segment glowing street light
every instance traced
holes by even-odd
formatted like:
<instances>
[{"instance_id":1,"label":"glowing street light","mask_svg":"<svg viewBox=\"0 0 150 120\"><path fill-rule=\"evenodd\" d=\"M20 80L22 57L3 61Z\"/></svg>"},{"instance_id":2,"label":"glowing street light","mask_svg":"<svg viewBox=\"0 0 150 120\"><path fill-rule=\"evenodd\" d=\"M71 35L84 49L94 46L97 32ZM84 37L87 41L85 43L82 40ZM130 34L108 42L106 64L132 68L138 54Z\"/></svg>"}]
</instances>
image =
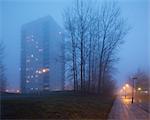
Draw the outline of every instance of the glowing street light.
<instances>
[{"instance_id":1,"label":"glowing street light","mask_svg":"<svg viewBox=\"0 0 150 120\"><path fill-rule=\"evenodd\" d=\"M123 89L125 93L125 99L126 97L126 87L124 85Z\"/></svg>"},{"instance_id":2,"label":"glowing street light","mask_svg":"<svg viewBox=\"0 0 150 120\"><path fill-rule=\"evenodd\" d=\"M126 84L123 86L123 89L125 93L125 97L125 99L127 95L126 94L127 94L126 91L129 86L130 85Z\"/></svg>"},{"instance_id":3,"label":"glowing street light","mask_svg":"<svg viewBox=\"0 0 150 120\"><path fill-rule=\"evenodd\" d=\"M129 87L129 85L127 84L124 86Z\"/></svg>"},{"instance_id":4,"label":"glowing street light","mask_svg":"<svg viewBox=\"0 0 150 120\"><path fill-rule=\"evenodd\" d=\"M141 88L139 86L138 91L141 91Z\"/></svg>"}]
</instances>

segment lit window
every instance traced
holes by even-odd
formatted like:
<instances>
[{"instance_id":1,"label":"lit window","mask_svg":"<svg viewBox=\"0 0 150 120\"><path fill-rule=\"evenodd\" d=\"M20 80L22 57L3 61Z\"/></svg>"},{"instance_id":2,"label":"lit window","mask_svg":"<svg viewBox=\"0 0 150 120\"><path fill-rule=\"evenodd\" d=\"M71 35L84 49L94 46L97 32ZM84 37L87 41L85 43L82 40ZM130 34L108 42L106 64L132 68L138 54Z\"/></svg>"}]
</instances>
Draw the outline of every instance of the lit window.
<instances>
[{"instance_id":1,"label":"lit window","mask_svg":"<svg viewBox=\"0 0 150 120\"><path fill-rule=\"evenodd\" d=\"M32 78L35 76L31 75L31 79Z\"/></svg>"},{"instance_id":2,"label":"lit window","mask_svg":"<svg viewBox=\"0 0 150 120\"><path fill-rule=\"evenodd\" d=\"M61 35L61 32L58 33Z\"/></svg>"},{"instance_id":3,"label":"lit window","mask_svg":"<svg viewBox=\"0 0 150 120\"><path fill-rule=\"evenodd\" d=\"M33 90L33 88L30 88L30 90Z\"/></svg>"},{"instance_id":4,"label":"lit window","mask_svg":"<svg viewBox=\"0 0 150 120\"><path fill-rule=\"evenodd\" d=\"M34 56L32 53L31 55L32 59Z\"/></svg>"},{"instance_id":5,"label":"lit window","mask_svg":"<svg viewBox=\"0 0 150 120\"><path fill-rule=\"evenodd\" d=\"M46 72L46 69L41 70L44 72Z\"/></svg>"},{"instance_id":6,"label":"lit window","mask_svg":"<svg viewBox=\"0 0 150 120\"><path fill-rule=\"evenodd\" d=\"M37 71L36 69L36 73L39 73L38 69Z\"/></svg>"},{"instance_id":7,"label":"lit window","mask_svg":"<svg viewBox=\"0 0 150 120\"><path fill-rule=\"evenodd\" d=\"M45 68L41 71L44 73L49 71L49 69L47 68Z\"/></svg>"},{"instance_id":8,"label":"lit window","mask_svg":"<svg viewBox=\"0 0 150 120\"><path fill-rule=\"evenodd\" d=\"M39 52L42 52L43 50L44 49L39 49Z\"/></svg>"},{"instance_id":9,"label":"lit window","mask_svg":"<svg viewBox=\"0 0 150 120\"><path fill-rule=\"evenodd\" d=\"M50 70L48 68L44 68L38 71L39 75L40 74L48 72Z\"/></svg>"},{"instance_id":10,"label":"lit window","mask_svg":"<svg viewBox=\"0 0 150 120\"><path fill-rule=\"evenodd\" d=\"M42 71L38 71L40 75L42 72Z\"/></svg>"},{"instance_id":11,"label":"lit window","mask_svg":"<svg viewBox=\"0 0 150 120\"><path fill-rule=\"evenodd\" d=\"M31 81L27 80L26 79L26 83L29 83Z\"/></svg>"}]
</instances>

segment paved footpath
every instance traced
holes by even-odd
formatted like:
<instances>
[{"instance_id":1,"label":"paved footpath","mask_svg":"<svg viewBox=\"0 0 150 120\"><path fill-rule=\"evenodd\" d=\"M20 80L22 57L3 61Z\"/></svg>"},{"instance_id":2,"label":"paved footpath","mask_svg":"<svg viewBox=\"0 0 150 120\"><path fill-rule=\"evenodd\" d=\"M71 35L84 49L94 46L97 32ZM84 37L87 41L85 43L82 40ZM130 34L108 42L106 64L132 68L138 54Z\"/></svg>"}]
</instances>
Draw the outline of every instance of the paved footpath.
<instances>
[{"instance_id":1,"label":"paved footpath","mask_svg":"<svg viewBox=\"0 0 150 120\"><path fill-rule=\"evenodd\" d=\"M150 113L147 112L142 109L136 105L135 104L131 104L131 99L127 99L121 98L118 97L115 101L111 111L109 115L109 116L108 120L150 120Z\"/></svg>"}]
</instances>

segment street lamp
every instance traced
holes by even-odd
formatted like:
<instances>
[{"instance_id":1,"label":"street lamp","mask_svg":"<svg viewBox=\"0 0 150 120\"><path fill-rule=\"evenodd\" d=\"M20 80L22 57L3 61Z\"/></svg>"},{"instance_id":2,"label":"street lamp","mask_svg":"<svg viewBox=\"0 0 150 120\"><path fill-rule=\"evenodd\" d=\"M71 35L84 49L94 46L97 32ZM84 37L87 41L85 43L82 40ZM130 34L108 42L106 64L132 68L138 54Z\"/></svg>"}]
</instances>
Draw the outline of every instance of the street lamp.
<instances>
[{"instance_id":1,"label":"street lamp","mask_svg":"<svg viewBox=\"0 0 150 120\"><path fill-rule=\"evenodd\" d=\"M131 103L133 103L134 99L134 87L135 81L137 78L138 77L133 77L132 80L132 99Z\"/></svg>"},{"instance_id":2,"label":"street lamp","mask_svg":"<svg viewBox=\"0 0 150 120\"><path fill-rule=\"evenodd\" d=\"M138 91L141 91L141 88L139 86Z\"/></svg>"},{"instance_id":3,"label":"street lamp","mask_svg":"<svg viewBox=\"0 0 150 120\"><path fill-rule=\"evenodd\" d=\"M128 86L130 85L126 84L125 85L126 90L130 87ZM127 90L126 92L126 96L129 96L127 94Z\"/></svg>"},{"instance_id":4,"label":"street lamp","mask_svg":"<svg viewBox=\"0 0 150 120\"><path fill-rule=\"evenodd\" d=\"M126 87L129 87L128 83L127 85L126 83Z\"/></svg>"},{"instance_id":5,"label":"street lamp","mask_svg":"<svg viewBox=\"0 0 150 120\"><path fill-rule=\"evenodd\" d=\"M126 87L125 86L123 87L125 94L125 99L126 97Z\"/></svg>"},{"instance_id":6,"label":"street lamp","mask_svg":"<svg viewBox=\"0 0 150 120\"><path fill-rule=\"evenodd\" d=\"M138 89L138 97L139 97L142 89L139 87L138 87L137 91Z\"/></svg>"},{"instance_id":7,"label":"street lamp","mask_svg":"<svg viewBox=\"0 0 150 120\"><path fill-rule=\"evenodd\" d=\"M123 88L125 95L125 99L127 95L126 89L130 86L127 84L126 83L123 87Z\"/></svg>"}]
</instances>

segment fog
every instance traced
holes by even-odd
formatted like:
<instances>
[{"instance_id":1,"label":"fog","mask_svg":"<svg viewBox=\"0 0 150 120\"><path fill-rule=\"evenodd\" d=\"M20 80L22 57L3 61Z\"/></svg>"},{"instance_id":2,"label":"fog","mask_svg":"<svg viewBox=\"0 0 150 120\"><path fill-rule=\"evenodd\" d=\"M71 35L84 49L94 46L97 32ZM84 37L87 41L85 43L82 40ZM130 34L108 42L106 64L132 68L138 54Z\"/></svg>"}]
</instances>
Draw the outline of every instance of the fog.
<instances>
[{"instance_id":1,"label":"fog","mask_svg":"<svg viewBox=\"0 0 150 120\"><path fill-rule=\"evenodd\" d=\"M4 60L6 67L7 68L6 73L8 84L8 88L12 88L17 89L20 87L20 75L19 71L20 65L20 58L21 36L21 26L24 24L37 19L48 15L52 16L59 25L63 28L63 21L62 14L65 8L71 5L72 4L72 0L31 0L1 0L0 3L0 38L4 41L5 45L5 60ZM148 44L149 46L148 39L148 16L149 12L148 7L148 0L133 0L127 1L123 0L125 1L119 2L122 12L122 16L126 19L127 19L128 24L132 27L129 33L125 38L125 42L121 47L119 54L120 59L119 63L116 64L117 70L115 75L113 76L117 79L118 85L124 84L123 83L131 73L135 72L138 68L148 71Z\"/></svg>"}]
</instances>

